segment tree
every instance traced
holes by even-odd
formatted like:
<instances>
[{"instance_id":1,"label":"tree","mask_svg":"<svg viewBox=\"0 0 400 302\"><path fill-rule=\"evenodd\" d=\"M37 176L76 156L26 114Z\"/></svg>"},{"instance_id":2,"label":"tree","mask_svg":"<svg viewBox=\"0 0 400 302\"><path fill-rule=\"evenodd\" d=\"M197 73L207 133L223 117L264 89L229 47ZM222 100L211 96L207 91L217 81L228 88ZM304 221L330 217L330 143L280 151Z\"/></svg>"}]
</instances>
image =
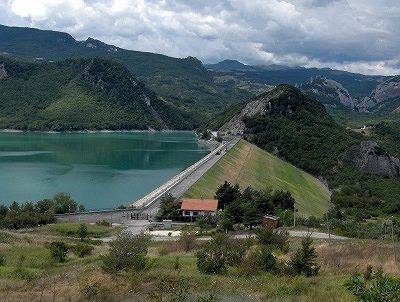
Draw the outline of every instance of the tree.
<instances>
[{"instance_id":1,"label":"tree","mask_svg":"<svg viewBox=\"0 0 400 302\"><path fill-rule=\"evenodd\" d=\"M229 182L225 181L224 184L220 185L217 190L216 193L216 197L218 201L218 207L222 209L224 209L226 205L228 205L239 198L241 195L240 189L238 184L232 185Z\"/></svg>"},{"instance_id":2,"label":"tree","mask_svg":"<svg viewBox=\"0 0 400 302\"><path fill-rule=\"evenodd\" d=\"M62 192L54 195L53 200L56 214L68 213L72 213L76 212L77 208L77 203L72 199L70 194Z\"/></svg>"},{"instance_id":3,"label":"tree","mask_svg":"<svg viewBox=\"0 0 400 302\"><path fill-rule=\"evenodd\" d=\"M79 225L78 230L78 234L82 242L85 238L86 238L88 234L88 230L86 225L82 223L82 224Z\"/></svg>"},{"instance_id":4,"label":"tree","mask_svg":"<svg viewBox=\"0 0 400 302\"><path fill-rule=\"evenodd\" d=\"M123 232L118 235L117 238L110 242L110 248L108 254L102 257L102 266L105 271L112 273L116 273L122 270L135 269L143 269L146 265L147 261L146 257L148 249L150 242L150 236L143 233L137 235L127 232Z\"/></svg>"},{"instance_id":5,"label":"tree","mask_svg":"<svg viewBox=\"0 0 400 302\"><path fill-rule=\"evenodd\" d=\"M293 210L294 208L295 200L292 196L290 192L286 192L281 190L276 190L272 196L272 202L276 208L281 208L279 209L286 210L284 209Z\"/></svg>"},{"instance_id":6,"label":"tree","mask_svg":"<svg viewBox=\"0 0 400 302\"><path fill-rule=\"evenodd\" d=\"M180 204L178 200L170 194L166 194L161 198L160 207L159 211L158 211L157 215L160 220L163 219L171 219L179 214Z\"/></svg>"},{"instance_id":7,"label":"tree","mask_svg":"<svg viewBox=\"0 0 400 302\"><path fill-rule=\"evenodd\" d=\"M296 251L296 252L292 257L290 261L290 265L294 270L299 275L303 274L308 277L313 276L318 274L320 267L316 263L317 254L314 247L312 246L313 240L308 236L302 240L302 247Z\"/></svg>"},{"instance_id":8,"label":"tree","mask_svg":"<svg viewBox=\"0 0 400 302\"><path fill-rule=\"evenodd\" d=\"M255 206L248 202L247 202L243 204L242 203L243 215L243 221L244 225L248 227L252 230L252 227L259 224L261 220L262 215Z\"/></svg>"},{"instance_id":9,"label":"tree","mask_svg":"<svg viewBox=\"0 0 400 302\"><path fill-rule=\"evenodd\" d=\"M196 240L196 236L195 231L191 230L182 230L181 233L181 235L179 239L179 242L185 251L187 252L195 248L197 244Z\"/></svg>"}]
</instances>

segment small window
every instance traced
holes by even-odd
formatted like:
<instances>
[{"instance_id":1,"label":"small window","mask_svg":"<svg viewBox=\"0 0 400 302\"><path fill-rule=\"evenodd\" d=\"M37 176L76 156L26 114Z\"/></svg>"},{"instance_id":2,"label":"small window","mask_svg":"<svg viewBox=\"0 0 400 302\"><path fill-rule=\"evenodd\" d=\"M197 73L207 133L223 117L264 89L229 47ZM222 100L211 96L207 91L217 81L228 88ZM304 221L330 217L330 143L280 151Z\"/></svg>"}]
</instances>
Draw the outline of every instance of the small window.
<instances>
[{"instance_id":1,"label":"small window","mask_svg":"<svg viewBox=\"0 0 400 302\"><path fill-rule=\"evenodd\" d=\"M184 216L190 216L190 211L184 211Z\"/></svg>"},{"instance_id":2,"label":"small window","mask_svg":"<svg viewBox=\"0 0 400 302\"><path fill-rule=\"evenodd\" d=\"M194 211L193 214L193 216L198 216L199 212L198 214L198 211Z\"/></svg>"}]
</instances>

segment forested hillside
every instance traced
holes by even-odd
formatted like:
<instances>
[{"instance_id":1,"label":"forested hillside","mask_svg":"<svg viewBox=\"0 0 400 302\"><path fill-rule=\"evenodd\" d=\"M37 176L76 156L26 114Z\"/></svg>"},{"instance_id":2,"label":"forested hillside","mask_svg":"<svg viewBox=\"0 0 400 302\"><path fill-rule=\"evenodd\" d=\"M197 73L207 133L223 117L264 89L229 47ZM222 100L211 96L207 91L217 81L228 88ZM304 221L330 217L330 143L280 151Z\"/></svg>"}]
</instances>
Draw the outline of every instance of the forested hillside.
<instances>
[{"instance_id":1,"label":"forested hillside","mask_svg":"<svg viewBox=\"0 0 400 302\"><path fill-rule=\"evenodd\" d=\"M31 28L10 27L0 25L0 51L33 60L57 60L69 58L92 57L98 57L115 60L125 65L136 78L159 95L192 116L190 117L199 123L210 117L217 110L221 110L229 105L247 98L251 95L250 91L232 86L228 83L217 83L210 74L203 66L201 61L193 57L181 58L174 58L159 54L122 49L116 46L106 44L100 41L90 38L84 41L77 41L69 34L60 32L40 30Z\"/></svg>"},{"instance_id":2,"label":"forested hillside","mask_svg":"<svg viewBox=\"0 0 400 302\"><path fill-rule=\"evenodd\" d=\"M33 130L70 130L93 129L189 129L194 127L189 118L185 118L179 109L157 97L155 93L145 87L145 85L136 80L124 66L118 63L102 59L73 59L57 62L30 63L4 56L0 60L3 75L0 79L0 128L26 129Z\"/></svg>"}]
</instances>

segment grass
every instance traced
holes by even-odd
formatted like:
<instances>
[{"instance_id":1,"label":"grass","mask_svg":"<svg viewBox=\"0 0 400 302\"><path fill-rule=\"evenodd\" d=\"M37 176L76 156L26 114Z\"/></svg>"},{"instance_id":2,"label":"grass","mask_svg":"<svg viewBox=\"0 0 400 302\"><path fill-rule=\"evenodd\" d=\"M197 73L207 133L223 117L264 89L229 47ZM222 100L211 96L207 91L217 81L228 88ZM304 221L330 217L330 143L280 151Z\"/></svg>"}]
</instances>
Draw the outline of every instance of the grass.
<instances>
[{"instance_id":1,"label":"grass","mask_svg":"<svg viewBox=\"0 0 400 302\"><path fill-rule=\"evenodd\" d=\"M106 252L106 245L96 247L92 256L79 259L69 254L66 262L62 264L51 262L46 243L56 240L74 240L61 235L57 238L53 234L28 232L23 234L15 232L19 242L0 243L0 252L6 260L6 266L0 267L0 296L8 301L85 301L89 300L100 301L147 301L149 294L154 291L163 276L181 276L188 282L191 301L196 301L196 297L214 294L220 302L287 301L313 302L318 301L337 301L350 302L354 300L342 285L355 270L363 272L368 264L373 265L375 269L382 267L385 272L392 274L400 273L399 266L393 262L392 247L390 242L374 240L351 240L339 241L315 240L315 245L318 255L318 262L321 266L320 275L310 278L302 276L279 276L264 272L249 276L242 276L237 267L230 267L226 273L219 275L207 275L199 273L196 263L196 249L185 253L180 243L171 241L151 243L148 256L152 265L142 271L123 272L115 275L106 274L100 267L100 255ZM300 245L301 238L290 238L289 254L275 254L282 260L287 260ZM160 256L161 249L169 249L169 254ZM174 269L176 257L179 257L179 270ZM25 259L23 265L19 267L19 262L22 255Z\"/></svg>"},{"instance_id":2,"label":"grass","mask_svg":"<svg viewBox=\"0 0 400 302\"><path fill-rule=\"evenodd\" d=\"M244 140L241 140L210 169L186 192L186 197L197 198L201 197L206 198L213 198L218 186L227 181L234 183L238 183L243 189L249 186L258 189L269 187L273 189L280 189L290 191L296 200L296 206L299 210L299 213L305 216L309 216L313 215L320 218L327 210L330 198L330 194L328 190L318 179L271 154Z\"/></svg>"},{"instance_id":3,"label":"grass","mask_svg":"<svg viewBox=\"0 0 400 302\"><path fill-rule=\"evenodd\" d=\"M65 236L75 237L79 237L78 230L81 223L76 223L70 222L72 223L58 223L51 225L45 227L45 229L54 234ZM121 231L123 229L120 227L112 227L100 225L92 224L85 224L87 228L88 233L88 237L92 237L96 238L107 237L111 236Z\"/></svg>"}]
</instances>

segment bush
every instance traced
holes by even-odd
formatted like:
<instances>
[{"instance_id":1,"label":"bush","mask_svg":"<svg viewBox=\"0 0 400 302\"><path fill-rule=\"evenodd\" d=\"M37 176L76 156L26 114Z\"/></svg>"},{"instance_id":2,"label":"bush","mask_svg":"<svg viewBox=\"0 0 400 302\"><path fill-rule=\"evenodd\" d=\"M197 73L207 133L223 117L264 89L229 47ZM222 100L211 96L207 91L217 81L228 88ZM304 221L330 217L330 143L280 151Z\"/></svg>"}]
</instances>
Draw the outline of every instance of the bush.
<instances>
[{"instance_id":1,"label":"bush","mask_svg":"<svg viewBox=\"0 0 400 302\"><path fill-rule=\"evenodd\" d=\"M146 266L147 262L146 256L150 242L150 236L142 233L138 235L134 235L128 232L123 232L118 235L116 239L110 242L110 249L108 255L102 257L102 266L105 271L112 273L116 273L122 270L134 269L137 270L142 269Z\"/></svg>"},{"instance_id":2,"label":"bush","mask_svg":"<svg viewBox=\"0 0 400 302\"><path fill-rule=\"evenodd\" d=\"M88 234L88 230L86 225L84 224L80 224L77 232L79 236L79 237L81 240L82 241L86 238Z\"/></svg>"},{"instance_id":3,"label":"bush","mask_svg":"<svg viewBox=\"0 0 400 302\"><path fill-rule=\"evenodd\" d=\"M288 251L289 244L288 243L289 235L287 231L281 230L276 230L270 227L262 227L257 230L256 235L257 238L260 244L264 245L269 246L272 248L277 248L285 252Z\"/></svg>"},{"instance_id":4,"label":"bush","mask_svg":"<svg viewBox=\"0 0 400 302\"><path fill-rule=\"evenodd\" d=\"M399 301L400 293L400 279L397 277L391 277L384 274L380 271L376 272L373 276L370 282L364 278L364 279L358 274L353 275L344 285L348 291L349 291L356 297L357 301L364 302L370 302L381 301L394 302Z\"/></svg>"},{"instance_id":5,"label":"bush","mask_svg":"<svg viewBox=\"0 0 400 302\"><path fill-rule=\"evenodd\" d=\"M270 272L275 272L277 268L277 260L275 256L271 253L271 250L265 247L264 247L261 252L262 269L265 271Z\"/></svg>"},{"instance_id":6,"label":"bush","mask_svg":"<svg viewBox=\"0 0 400 302\"><path fill-rule=\"evenodd\" d=\"M197 254L197 266L199 271L203 273L210 274L216 274L224 272L226 269L226 259L228 247L229 238L223 233L218 233L213 236L211 241L207 242L201 250Z\"/></svg>"},{"instance_id":7,"label":"bush","mask_svg":"<svg viewBox=\"0 0 400 302\"><path fill-rule=\"evenodd\" d=\"M240 262L239 270L239 274L245 276L249 276L257 274L261 271L262 265L262 256L261 252L259 248L252 248L252 249L248 251L248 252L243 258L241 264Z\"/></svg>"},{"instance_id":8,"label":"bush","mask_svg":"<svg viewBox=\"0 0 400 302\"><path fill-rule=\"evenodd\" d=\"M313 241L310 237L307 237L302 240L302 247L296 251L296 252L292 257L290 261L290 265L297 274L303 274L308 277L313 276L318 274L320 267L316 263L317 253L316 255L315 249L312 245Z\"/></svg>"},{"instance_id":9,"label":"bush","mask_svg":"<svg viewBox=\"0 0 400 302\"><path fill-rule=\"evenodd\" d=\"M77 256L81 258L86 257L84 256L90 255L94 248L93 247L93 246L86 244L78 244L72 247L72 249L73 253Z\"/></svg>"},{"instance_id":10,"label":"bush","mask_svg":"<svg viewBox=\"0 0 400 302\"><path fill-rule=\"evenodd\" d=\"M101 221L97 221L96 224L96 225L103 226L111 227L112 225L111 223L106 220L99 220Z\"/></svg>"},{"instance_id":11,"label":"bush","mask_svg":"<svg viewBox=\"0 0 400 302\"><path fill-rule=\"evenodd\" d=\"M205 215L198 217L196 222L201 229L209 229L214 228L217 226L218 222L218 218L217 216L213 216L209 214L208 214L206 215Z\"/></svg>"},{"instance_id":12,"label":"bush","mask_svg":"<svg viewBox=\"0 0 400 302\"><path fill-rule=\"evenodd\" d=\"M182 230L181 233L181 235L179 239L179 242L183 249L187 252L193 250L196 246L197 245L196 236L194 231L186 230Z\"/></svg>"},{"instance_id":13,"label":"bush","mask_svg":"<svg viewBox=\"0 0 400 302\"><path fill-rule=\"evenodd\" d=\"M5 266L6 262L4 256L2 255L0 255L0 266Z\"/></svg>"},{"instance_id":14,"label":"bush","mask_svg":"<svg viewBox=\"0 0 400 302\"><path fill-rule=\"evenodd\" d=\"M52 258L58 262L63 263L61 262L65 262L68 251L68 246L66 243L58 241L54 241L56 242L51 242L49 246Z\"/></svg>"}]
</instances>

